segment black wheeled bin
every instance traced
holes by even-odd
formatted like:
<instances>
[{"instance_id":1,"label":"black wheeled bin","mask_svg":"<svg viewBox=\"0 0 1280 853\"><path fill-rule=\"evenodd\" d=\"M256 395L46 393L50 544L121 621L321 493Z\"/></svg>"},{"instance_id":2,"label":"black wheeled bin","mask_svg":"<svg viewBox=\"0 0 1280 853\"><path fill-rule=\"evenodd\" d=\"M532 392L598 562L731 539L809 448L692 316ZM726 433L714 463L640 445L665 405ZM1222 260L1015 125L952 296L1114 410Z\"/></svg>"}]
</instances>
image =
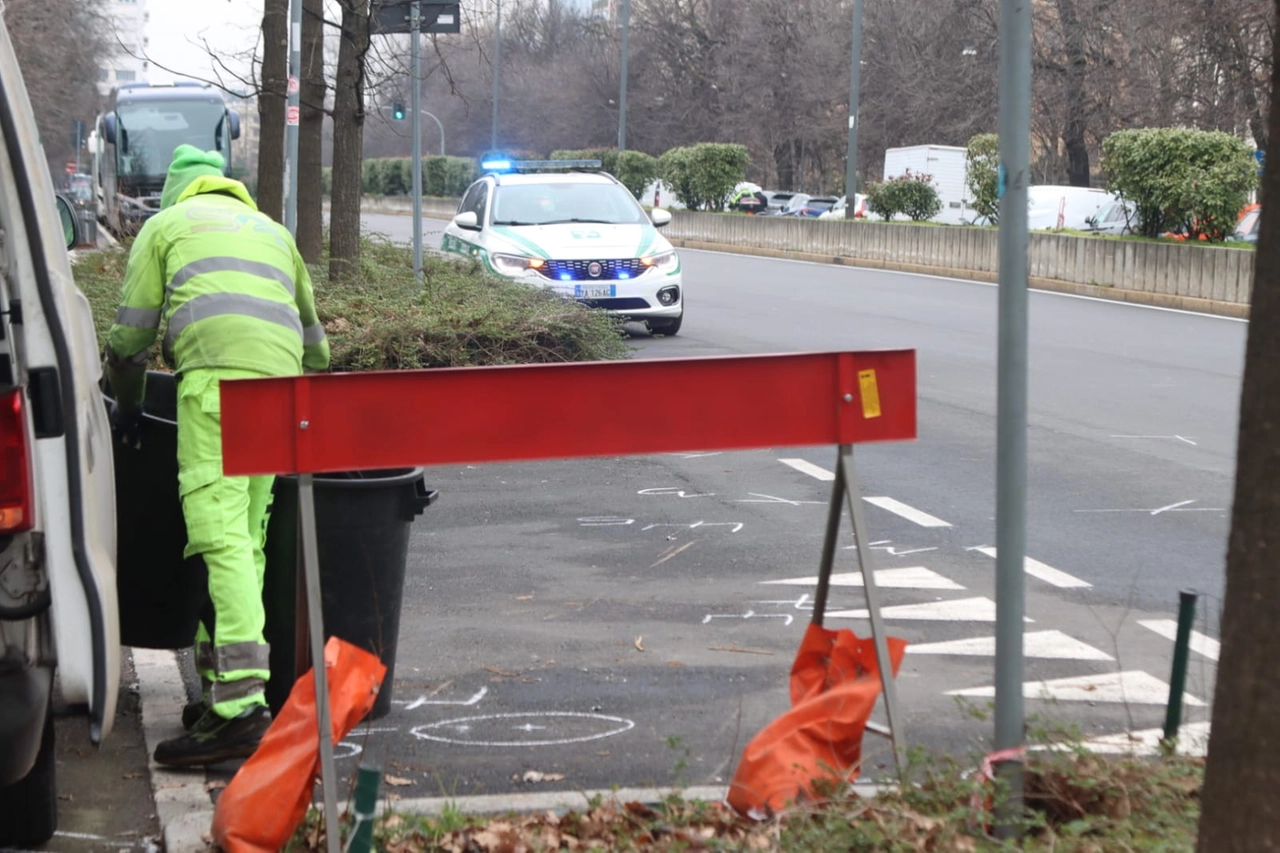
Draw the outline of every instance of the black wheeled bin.
<instances>
[{"instance_id":1,"label":"black wheeled bin","mask_svg":"<svg viewBox=\"0 0 1280 853\"><path fill-rule=\"evenodd\" d=\"M187 537L178 491L176 404L176 383L174 375L151 370L148 375L141 449L135 450L113 440L117 513L117 583L122 645L180 650L192 646L201 612L208 604L207 575L202 557L183 560ZM422 468L396 470L315 475L314 479L325 635L340 637L379 655L388 670L371 717L381 717L389 711L411 523L437 496L425 488ZM296 678L295 640L306 648L307 636L296 618L301 572L296 477L277 477L268 532L264 583L265 635L271 646L268 703L278 713Z\"/></svg>"}]
</instances>

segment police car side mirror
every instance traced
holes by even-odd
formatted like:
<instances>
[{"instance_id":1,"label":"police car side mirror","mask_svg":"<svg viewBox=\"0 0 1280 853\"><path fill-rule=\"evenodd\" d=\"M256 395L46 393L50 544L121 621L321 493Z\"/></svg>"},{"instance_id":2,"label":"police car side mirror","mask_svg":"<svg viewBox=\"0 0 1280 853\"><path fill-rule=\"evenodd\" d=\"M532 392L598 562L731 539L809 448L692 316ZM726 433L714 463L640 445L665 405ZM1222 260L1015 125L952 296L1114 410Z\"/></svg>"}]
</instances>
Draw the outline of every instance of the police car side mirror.
<instances>
[{"instance_id":1,"label":"police car side mirror","mask_svg":"<svg viewBox=\"0 0 1280 853\"><path fill-rule=\"evenodd\" d=\"M470 230L480 230L480 227L477 214L473 211L464 211L454 216L453 223L460 228Z\"/></svg>"},{"instance_id":2,"label":"police car side mirror","mask_svg":"<svg viewBox=\"0 0 1280 853\"><path fill-rule=\"evenodd\" d=\"M659 208L654 208L649 215L654 226L660 228L670 223L672 219L672 214L667 210Z\"/></svg>"},{"instance_id":3,"label":"police car side mirror","mask_svg":"<svg viewBox=\"0 0 1280 853\"><path fill-rule=\"evenodd\" d=\"M55 201L60 217L67 250L74 248L80 241L80 225L73 206L63 195L55 195Z\"/></svg>"}]
</instances>

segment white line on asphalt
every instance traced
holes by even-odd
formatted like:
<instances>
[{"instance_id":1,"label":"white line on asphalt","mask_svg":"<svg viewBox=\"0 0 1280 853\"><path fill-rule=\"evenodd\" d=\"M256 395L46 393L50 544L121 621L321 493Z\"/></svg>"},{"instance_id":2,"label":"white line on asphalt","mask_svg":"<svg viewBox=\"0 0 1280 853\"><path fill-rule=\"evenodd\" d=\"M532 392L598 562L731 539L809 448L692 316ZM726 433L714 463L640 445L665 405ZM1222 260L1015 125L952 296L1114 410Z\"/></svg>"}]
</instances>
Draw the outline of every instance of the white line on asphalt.
<instances>
[{"instance_id":1,"label":"white line on asphalt","mask_svg":"<svg viewBox=\"0 0 1280 853\"><path fill-rule=\"evenodd\" d=\"M1079 745L1085 749L1096 753L1117 754L1154 755L1159 751L1164 732L1162 728L1154 728L1103 736L1085 742ZM1180 727L1177 740L1177 753L1197 757L1206 756L1210 730L1210 722L1204 721L1184 724Z\"/></svg>"},{"instance_id":2,"label":"white line on asphalt","mask_svg":"<svg viewBox=\"0 0 1280 853\"><path fill-rule=\"evenodd\" d=\"M460 706L470 706L479 702L487 693L487 686L482 686L471 697L465 700L431 700L424 695L412 700L392 700L392 704L404 705L406 710L415 710L421 707L441 705Z\"/></svg>"},{"instance_id":3,"label":"white line on asphalt","mask_svg":"<svg viewBox=\"0 0 1280 853\"><path fill-rule=\"evenodd\" d=\"M888 588L913 589L935 589L958 590L965 589L961 585L925 567L905 567L892 569L875 570L875 579L877 586ZM861 572L846 572L832 574L829 582L832 587L863 587L864 581ZM788 585L815 586L818 580L817 575L760 582L766 585Z\"/></svg>"},{"instance_id":4,"label":"white line on asphalt","mask_svg":"<svg viewBox=\"0 0 1280 853\"><path fill-rule=\"evenodd\" d=\"M984 596L965 599L948 600L918 604L881 607L881 614L884 619L932 621L959 621L992 622L996 621L996 609L995 602ZM860 619L869 619L869 611L864 609L827 612L826 617L836 617ZM1029 617L1024 617L1026 622L1033 622Z\"/></svg>"},{"instance_id":5,"label":"white line on asphalt","mask_svg":"<svg viewBox=\"0 0 1280 853\"><path fill-rule=\"evenodd\" d=\"M834 481L835 477L834 473L811 463L803 459L793 458L784 458L779 461L802 473L806 474L821 481Z\"/></svg>"},{"instance_id":6,"label":"white line on asphalt","mask_svg":"<svg viewBox=\"0 0 1280 853\"><path fill-rule=\"evenodd\" d=\"M1024 698L1063 701L1077 701L1163 705L1169 700L1169 685L1143 671L1125 671L1023 683ZM949 691L946 695L989 697L995 696L995 687L990 686ZM1184 703L1193 706L1204 706L1205 702L1190 694L1184 694Z\"/></svg>"},{"instance_id":7,"label":"white line on asphalt","mask_svg":"<svg viewBox=\"0 0 1280 853\"><path fill-rule=\"evenodd\" d=\"M889 497L864 497L865 501L924 527L952 527L950 523Z\"/></svg>"},{"instance_id":8,"label":"white line on asphalt","mask_svg":"<svg viewBox=\"0 0 1280 853\"><path fill-rule=\"evenodd\" d=\"M1092 584L1034 559L1024 556L1024 569L1026 573L1057 587L1062 588L1090 588ZM978 551L994 559L998 556L996 547L983 546L969 549Z\"/></svg>"},{"instance_id":9,"label":"white line on asphalt","mask_svg":"<svg viewBox=\"0 0 1280 853\"><path fill-rule=\"evenodd\" d=\"M1175 439L1194 446L1198 446L1196 441L1180 435L1163 436L1165 435L1111 435L1110 438L1127 439Z\"/></svg>"},{"instance_id":10,"label":"white line on asphalt","mask_svg":"<svg viewBox=\"0 0 1280 853\"><path fill-rule=\"evenodd\" d=\"M1024 633L1023 654L1029 658L1109 661L1113 659L1109 654L1057 630ZM992 657L996 654L996 639L992 636L922 644L910 644L906 652L916 654L961 655Z\"/></svg>"},{"instance_id":11,"label":"white line on asphalt","mask_svg":"<svg viewBox=\"0 0 1280 853\"><path fill-rule=\"evenodd\" d=\"M839 264L784 258L780 258L716 250L680 248L680 252L694 252L742 258L755 258L759 260L811 265L862 273L866 272L931 279L994 288L999 287L998 283L964 278L858 266L854 264ZM1230 321L1240 323L1248 323L1247 319L1124 301L1041 289L1030 286L1029 291L1049 296L1097 302L1112 305Z\"/></svg>"},{"instance_id":12,"label":"white line on asphalt","mask_svg":"<svg viewBox=\"0 0 1280 853\"><path fill-rule=\"evenodd\" d=\"M1193 630L1191 634L1189 646L1195 652L1215 662L1219 660L1220 642L1200 632ZM1138 624L1172 641L1176 641L1177 629L1177 621L1170 619L1161 619L1157 620L1139 620Z\"/></svg>"}]
</instances>

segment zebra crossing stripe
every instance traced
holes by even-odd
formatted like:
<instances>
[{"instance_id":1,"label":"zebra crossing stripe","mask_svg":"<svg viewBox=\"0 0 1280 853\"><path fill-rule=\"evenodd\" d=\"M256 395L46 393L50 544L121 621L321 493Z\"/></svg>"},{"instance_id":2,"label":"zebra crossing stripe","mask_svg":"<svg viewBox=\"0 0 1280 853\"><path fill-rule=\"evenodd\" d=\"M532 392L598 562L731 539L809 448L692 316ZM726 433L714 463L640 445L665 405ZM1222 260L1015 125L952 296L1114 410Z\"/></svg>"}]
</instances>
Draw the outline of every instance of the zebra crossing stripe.
<instances>
[{"instance_id":1,"label":"zebra crossing stripe","mask_svg":"<svg viewBox=\"0 0 1280 853\"><path fill-rule=\"evenodd\" d=\"M1023 634L1024 656L1028 658L1107 661L1114 660L1109 654L1057 630L1046 630ZM994 657L996 649L996 638L992 636L922 644L912 644L907 647L907 654L962 655Z\"/></svg>"},{"instance_id":2,"label":"zebra crossing stripe","mask_svg":"<svg viewBox=\"0 0 1280 853\"><path fill-rule=\"evenodd\" d=\"M1219 661L1220 643L1208 636L1193 630L1191 634L1189 646L1195 652L1215 662ZM1139 620L1138 624L1172 641L1176 640L1177 630L1177 621L1170 619L1162 619L1158 620Z\"/></svg>"},{"instance_id":3,"label":"zebra crossing stripe","mask_svg":"<svg viewBox=\"0 0 1280 853\"><path fill-rule=\"evenodd\" d=\"M1090 588L1092 584L1029 557L1024 557L1024 569L1026 573L1059 588ZM997 555L997 548L988 546L970 549L984 554L994 559Z\"/></svg>"},{"instance_id":4,"label":"zebra crossing stripe","mask_svg":"<svg viewBox=\"0 0 1280 853\"><path fill-rule=\"evenodd\" d=\"M963 586L925 567L905 567L900 568L875 570L874 578L877 586L887 588L910 589L963 590ZM830 580L831 587L861 587L865 584L861 572L832 573ZM760 582L765 585L785 585L816 586L818 579L817 575Z\"/></svg>"},{"instance_id":5,"label":"zebra crossing stripe","mask_svg":"<svg viewBox=\"0 0 1280 853\"><path fill-rule=\"evenodd\" d=\"M909 605L899 605L879 608L883 619L905 620L994 622L996 618L996 603L987 597L972 597L974 598L947 600ZM869 619L869 611L866 609L830 611L825 616L842 618ZM1024 617L1026 622L1033 622L1029 617Z\"/></svg>"},{"instance_id":6,"label":"zebra crossing stripe","mask_svg":"<svg viewBox=\"0 0 1280 853\"><path fill-rule=\"evenodd\" d=\"M1025 682L1023 686L1024 698L1057 701L1083 701L1101 703L1119 703L1165 705L1169 697L1169 685L1143 671L1124 671L1040 681ZM982 697L992 697L996 694L993 686L948 691L947 695ZM1205 702L1190 694L1184 694L1184 703L1189 706L1204 706Z\"/></svg>"}]
</instances>

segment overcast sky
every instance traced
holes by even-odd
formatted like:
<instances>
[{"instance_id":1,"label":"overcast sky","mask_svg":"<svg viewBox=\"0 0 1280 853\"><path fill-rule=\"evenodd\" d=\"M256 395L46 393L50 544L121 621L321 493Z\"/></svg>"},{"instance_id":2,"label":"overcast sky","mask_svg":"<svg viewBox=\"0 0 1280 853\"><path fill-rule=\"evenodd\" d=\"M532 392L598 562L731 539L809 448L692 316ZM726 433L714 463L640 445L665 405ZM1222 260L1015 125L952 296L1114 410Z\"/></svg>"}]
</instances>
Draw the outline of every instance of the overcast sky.
<instances>
[{"instance_id":1,"label":"overcast sky","mask_svg":"<svg viewBox=\"0 0 1280 853\"><path fill-rule=\"evenodd\" d=\"M217 79L214 73L215 63L202 46L202 41L207 41L212 49L223 58L224 62L245 76L249 76L247 64L235 56L252 50L258 38L263 6L261 0L207 0L197 3L186 0L145 0L150 19L147 29L148 42L147 53L152 63L151 80L159 81L171 77L159 65L172 69L175 79ZM236 88L236 84L224 75L228 88Z\"/></svg>"}]
</instances>

